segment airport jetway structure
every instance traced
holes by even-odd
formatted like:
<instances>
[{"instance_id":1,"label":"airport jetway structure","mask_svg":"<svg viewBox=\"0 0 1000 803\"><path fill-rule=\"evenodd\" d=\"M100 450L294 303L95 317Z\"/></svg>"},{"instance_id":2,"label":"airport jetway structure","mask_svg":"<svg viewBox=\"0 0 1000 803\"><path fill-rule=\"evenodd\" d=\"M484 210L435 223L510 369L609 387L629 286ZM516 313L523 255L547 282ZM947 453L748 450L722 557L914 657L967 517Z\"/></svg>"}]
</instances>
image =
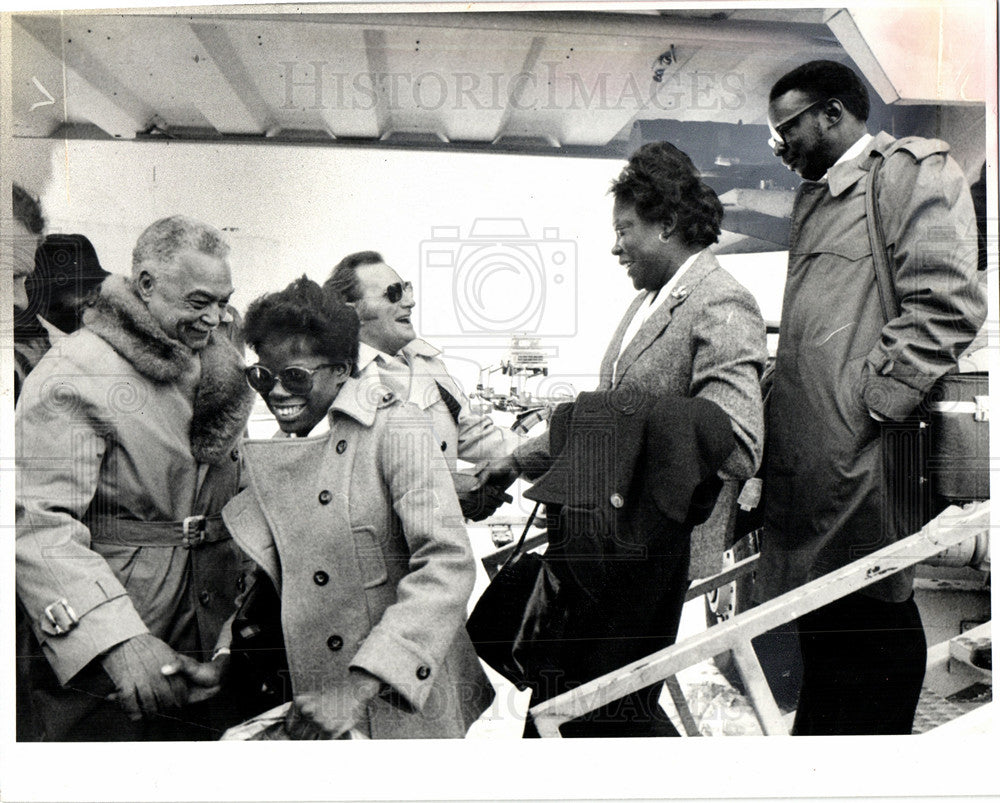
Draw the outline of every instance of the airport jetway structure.
<instances>
[{"instance_id":1,"label":"airport jetway structure","mask_svg":"<svg viewBox=\"0 0 1000 803\"><path fill-rule=\"evenodd\" d=\"M786 214L797 179L770 154L765 115L768 88L777 76L807 59L826 58L847 63L867 78L873 95L872 129L945 138L972 181L983 162L987 80L986 5L942 3L893 7L765 8L456 13L448 7L425 13L391 13L263 6L113 13L18 14L11 18L12 133L15 138L74 138L213 143L252 143L624 158L643 142L664 139L681 142L727 205L721 253L782 250L787 238Z\"/></svg>"}]
</instances>

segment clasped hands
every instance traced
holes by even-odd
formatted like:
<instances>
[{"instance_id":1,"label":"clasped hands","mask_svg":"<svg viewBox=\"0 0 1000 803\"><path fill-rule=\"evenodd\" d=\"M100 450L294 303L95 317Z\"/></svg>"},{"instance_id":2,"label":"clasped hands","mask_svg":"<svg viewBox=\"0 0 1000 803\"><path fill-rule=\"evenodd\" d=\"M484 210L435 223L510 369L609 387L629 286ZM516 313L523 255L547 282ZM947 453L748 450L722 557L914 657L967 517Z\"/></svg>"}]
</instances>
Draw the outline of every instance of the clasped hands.
<instances>
[{"instance_id":1,"label":"clasped hands","mask_svg":"<svg viewBox=\"0 0 1000 803\"><path fill-rule=\"evenodd\" d=\"M137 720L207 699L219 691L223 675L228 665L228 654L203 664L188 656L178 653L160 639L148 632L133 637L115 646L102 656L101 665L117 689L108 697L118 702L130 719Z\"/></svg>"},{"instance_id":2,"label":"clasped hands","mask_svg":"<svg viewBox=\"0 0 1000 803\"><path fill-rule=\"evenodd\" d=\"M229 655L225 652L209 662L201 662L175 651L164 642L147 632L131 638L108 651L101 659L102 665L117 689L110 697L118 702L132 721L206 700L219 692L229 665ZM283 725L290 739L335 739L344 737L363 717L367 703L380 691L381 683L376 677L360 670L351 670L347 684L337 686L328 691L298 695L289 709Z\"/></svg>"},{"instance_id":3,"label":"clasped hands","mask_svg":"<svg viewBox=\"0 0 1000 803\"><path fill-rule=\"evenodd\" d=\"M505 492L516 479L519 473L516 461L511 455L488 462L478 468L474 474L458 472L453 477L463 516L472 521L481 521L492 515L502 504L513 501L513 497Z\"/></svg>"}]
</instances>

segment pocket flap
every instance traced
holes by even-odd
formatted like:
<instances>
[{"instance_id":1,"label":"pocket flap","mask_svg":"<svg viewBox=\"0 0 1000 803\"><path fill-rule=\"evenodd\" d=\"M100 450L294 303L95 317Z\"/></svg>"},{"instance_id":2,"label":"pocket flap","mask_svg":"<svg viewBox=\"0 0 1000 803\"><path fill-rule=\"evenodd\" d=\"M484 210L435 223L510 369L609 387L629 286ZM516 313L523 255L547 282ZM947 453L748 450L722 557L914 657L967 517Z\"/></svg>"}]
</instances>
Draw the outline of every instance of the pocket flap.
<instances>
[{"instance_id":1,"label":"pocket flap","mask_svg":"<svg viewBox=\"0 0 1000 803\"><path fill-rule=\"evenodd\" d=\"M370 526L364 526L352 529L355 551L358 559L363 587L367 589L383 584L387 581L387 570L382 543L374 527Z\"/></svg>"}]
</instances>

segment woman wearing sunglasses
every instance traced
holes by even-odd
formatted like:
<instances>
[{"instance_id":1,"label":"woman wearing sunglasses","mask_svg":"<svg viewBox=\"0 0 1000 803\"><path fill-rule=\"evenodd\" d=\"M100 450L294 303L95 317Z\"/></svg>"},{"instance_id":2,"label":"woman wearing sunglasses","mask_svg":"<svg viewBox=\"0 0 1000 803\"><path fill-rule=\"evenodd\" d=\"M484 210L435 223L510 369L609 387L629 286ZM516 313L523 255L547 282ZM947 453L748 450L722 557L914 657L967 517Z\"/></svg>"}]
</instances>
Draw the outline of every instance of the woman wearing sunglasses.
<instances>
[{"instance_id":1,"label":"woman wearing sunglasses","mask_svg":"<svg viewBox=\"0 0 1000 803\"><path fill-rule=\"evenodd\" d=\"M461 737L494 696L465 631L466 607L475 576L472 553L448 470L423 413L388 394L370 399L350 377L358 349L358 318L353 308L326 296L318 285L303 276L283 291L263 296L250 305L245 321L245 338L260 362L246 369L248 382L264 399L282 431L272 440L246 440L242 446L249 486L224 509L223 517L235 540L271 579L281 598L281 620L294 700L284 724L290 738L338 738L350 732L373 738Z\"/></svg>"}]
</instances>

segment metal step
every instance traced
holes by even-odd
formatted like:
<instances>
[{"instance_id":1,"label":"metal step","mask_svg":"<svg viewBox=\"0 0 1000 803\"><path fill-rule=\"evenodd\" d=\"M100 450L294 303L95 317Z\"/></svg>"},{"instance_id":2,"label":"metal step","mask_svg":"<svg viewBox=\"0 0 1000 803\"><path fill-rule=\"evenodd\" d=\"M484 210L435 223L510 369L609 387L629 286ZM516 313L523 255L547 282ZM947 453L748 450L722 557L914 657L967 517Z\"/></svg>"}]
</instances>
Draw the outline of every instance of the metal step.
<instances>
[{"instance_id":1,"label":"metal step","mask_svg":"<svg viewBox=\"0 0 1000 803\"><path fill-rule=\"evenodd\" d=\"M981 673L991 681L992 675L991 622L987 622L950 640L949 653L951 658L964 664Z\"/></svg>"}]
</instances>

